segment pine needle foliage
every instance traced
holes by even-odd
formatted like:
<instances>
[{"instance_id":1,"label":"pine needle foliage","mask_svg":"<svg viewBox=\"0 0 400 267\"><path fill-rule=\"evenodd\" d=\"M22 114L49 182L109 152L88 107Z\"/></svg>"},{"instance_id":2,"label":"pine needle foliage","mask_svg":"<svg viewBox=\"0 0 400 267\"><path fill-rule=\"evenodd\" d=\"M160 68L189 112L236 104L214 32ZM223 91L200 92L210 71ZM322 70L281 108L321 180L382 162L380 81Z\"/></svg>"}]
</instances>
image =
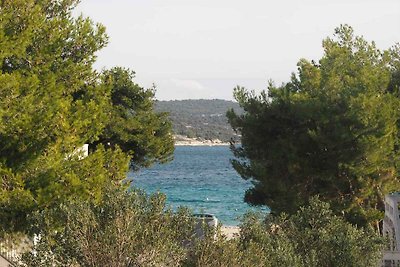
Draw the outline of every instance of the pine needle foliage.
<instances>
[{"instance_id":1,"label":"pine needle foliage","mask_svg":"<svg viewBox=\"0 0 400 267\"><path fill-rule=\"evenodd\" d=\"M242 135L240 145L232 144L232 150L236 157L232 165L244 179L250 179L254 186L246 192L245 200L252 204L269 206L274 213L286 212L292 214L302 205L307 204L311 196L319 195L323 201L329 201L336 214L344 214L349 221L362 225L369 223L376 224L383 218L383 203L384 195L400 188L399 175L399 107L398 88L398 49L382 51L376 48L375 44L355 35L351 26L343 25L336 29L333 39L329 37L323 41L324 55L318 62L301 59L298 64L298 72L292 75L291 81L280 86L276 86L271 82L267 90L258 95L241 87L235 89L234 96L246 113L241 115L231 111L227 113L231 126Z\"/></svg>"}]
</instances>

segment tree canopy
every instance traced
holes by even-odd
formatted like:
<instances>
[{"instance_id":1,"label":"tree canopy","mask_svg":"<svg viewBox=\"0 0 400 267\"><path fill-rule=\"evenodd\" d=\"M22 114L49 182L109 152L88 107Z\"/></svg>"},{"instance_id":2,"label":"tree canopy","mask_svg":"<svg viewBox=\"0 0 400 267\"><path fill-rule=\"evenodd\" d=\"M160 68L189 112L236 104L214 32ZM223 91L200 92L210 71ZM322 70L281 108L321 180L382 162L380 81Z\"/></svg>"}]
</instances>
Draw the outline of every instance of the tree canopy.
<instances>
[{"instance_id":1,"label":"tree canopy","mask_svg":"<svg viewBox=\"0 0 400 267\"><path fill-rule=\"evenodd\" d=\"M113 184L120 184L126 177L129 161L146 166L155 161L163 162L169 159L172 152L172 138L168 139L170 128L169 122L165 120L165 115L152 112L154 94L153 90L144 90L132 82L132 72L122 69L114 69L100 74L95 71L92 66L96 59L95 53L107 44L108 38L102 25L93 23L89 18L72 16L72 11L79 0L6 0L0 2L0 184L0 231L14 232L26 230L28 215L37 210L47 209L72 200L97 203L101 201L104 188ZM95 149L84 159L79 150L85 143L96 144ZM111 136L113 146L103 145L111 133L116 135Z\"/></svg>"},{"instance_id":2,"label":"tree canopy","mask_svg":"<svg viewBox=\"0 0 400 267\"><path fill-rule=\"evenodd\" d=\"M134 170L140 167L147 167L156 162L163 163L172 159L174 148L174 142L172 134L172 124L168 118L168 114L164 112L157 112L154 110L155 98L155 89L145 89L141 87L133 81L135 73L127 69L118 67L102 72L102 84L111 90L111 104L108 109L108 117L106 125L98 140L94 142L95 147L100 143L106 146L109 145L113 146L118 145L125 152L131 156L131 166Z\"/></svg>"},{"instance_id":3,"label":"tree canopy","mask_svg":"<svg viewBox=\"0 0 400 267\"><path fill-rule=\"evenodd\" d=\"M398 177L399 141L398 123L400 106L398 95L393 93L398 91L398 54L395 47L389 51L380 51L375 45L354 34L351 27L345 25L336 29L334 37L323 40L324 56L317 62L301 59L298 64L298 73L292 75L291 81L279 87L270 82L268 92L264 91L259 95L240 87L235 88L234 96L244 110L245 114L239 115L232 111L227 113L231 126L242 135L241 145L231 145L236 158L232 164L243 178L252 180L254 186L246 192L245 201L258 205L268 205L275 213L285 212L292 213L301 205L306 204L311 196L320 195L322 199L330 202L335 212L344 214L350 221L363 225L368 222L376 222L383 217L383 198L386 193L400 188Z\"/></svg>"}]
</instances>

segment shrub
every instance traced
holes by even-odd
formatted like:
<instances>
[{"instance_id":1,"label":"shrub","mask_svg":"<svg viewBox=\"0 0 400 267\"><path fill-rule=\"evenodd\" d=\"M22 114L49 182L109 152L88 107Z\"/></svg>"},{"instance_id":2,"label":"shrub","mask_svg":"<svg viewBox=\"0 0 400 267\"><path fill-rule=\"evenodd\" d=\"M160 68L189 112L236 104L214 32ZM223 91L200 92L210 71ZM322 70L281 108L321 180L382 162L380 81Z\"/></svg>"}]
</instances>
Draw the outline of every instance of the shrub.
<instances>
[{"instance_id":1,"label":"shrub","mask_svg":"<svg viewBox=\"0 0 400 267\"><path fill-rule=\"evenodd\" d=\"M108 191L99 205L78 202L65 204L54 210L40 213L36 215L36 231L40 237L38 242L34 247L34 251L23 255L22 260L25 266L160 266L177 266L187 256L183 243L191 238L193 231L194 224L187 210L181 209L175 213L165 207L165 196L161 194L155 194L148 197L141 191L137 190L128 193L118 189ZM64 217L65 224L60 226L54 231L54 218Z\"/></svg>"},{"instance_id":2,"label":"shrub","mask_svg":"<svg viewBox=\"0 0 400 267\"><path fill-rule=\"evenodd\" d=\"M212 228L205 227L203 238L194 238L194 220L187 209L181 209L174 213L165 207L165 195L155 194L148 197L142 191L134 190L130 193L119 190L108 190L100 205L77 203L64 204L57 209L37 214L36 232L40 234L40 240L34 247L34 252L26 253L22 258L23 266L141 266L249 267L260 266L266 267L283 266L299 267L336 266L376 266L380 258L383 242L382 238L370 229L359 228L347 222L341 217L334 215L328 204L314 198L310 200L310 206L301 208L297 213L291 216L282 215L278 218L271 215L264 217L258 213L249 213L244 217L239 238L229 240L222 235L220 227ZM54 226L52 222L60 222L63 217L66 224Z\"/></svg>"},{"instance_id":3,"label":"shrub","mask_svg":"<svg viewBox=\"0 0 400 267\"><path fill-rule=\"evenodd\" d=\"M279 217L268 216L263 220L258 216L254 214L247 215L241 227L241 231L240 246L243 251L256 248L261 257L266 258L269 262L272 258L273 265L264 264L264 266L345 266L376 266L381 256L383 245L383 239L375 232L369 228L360 228L346 222L344 218L334 215L329 206L329 204L321 201L316 197L310 199L310 205L306 207L302 207L297 213L291 216L283 215Z\"/></svg>"}]
</instances>

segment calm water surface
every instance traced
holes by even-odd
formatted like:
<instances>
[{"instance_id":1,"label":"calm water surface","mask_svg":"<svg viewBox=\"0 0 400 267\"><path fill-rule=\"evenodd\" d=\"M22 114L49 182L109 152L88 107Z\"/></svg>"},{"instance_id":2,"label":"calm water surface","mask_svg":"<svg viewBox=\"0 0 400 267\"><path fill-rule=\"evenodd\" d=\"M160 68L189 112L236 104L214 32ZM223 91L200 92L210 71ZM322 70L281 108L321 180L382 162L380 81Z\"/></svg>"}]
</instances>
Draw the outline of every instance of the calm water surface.
<instances>
[{"instance_id":1,"label":"calm water surface","mask_svg":"<svg viewBox=\"0 0 400 267\"><path fill-rule=\"evenodd\" d=\"M174 160L167 164L161 165L157 165L149 169L143 170L137 173L129 173L129 178L133 179L133 186L144 189L148 193L159 191L166 194L168 204L175 208L182 206L189 206L195 213L204 212L214 214L223 224L230 225L237 225L239 222L238 217L244 214L247 210L252 209L249 205L243 202L244 193L251 185L251 183L240 178L240 177L231 166L230 161L232 154L227 146L217 146L213 147L203 146L178 146L175 151Z\"/></svg>"}]
</instances>

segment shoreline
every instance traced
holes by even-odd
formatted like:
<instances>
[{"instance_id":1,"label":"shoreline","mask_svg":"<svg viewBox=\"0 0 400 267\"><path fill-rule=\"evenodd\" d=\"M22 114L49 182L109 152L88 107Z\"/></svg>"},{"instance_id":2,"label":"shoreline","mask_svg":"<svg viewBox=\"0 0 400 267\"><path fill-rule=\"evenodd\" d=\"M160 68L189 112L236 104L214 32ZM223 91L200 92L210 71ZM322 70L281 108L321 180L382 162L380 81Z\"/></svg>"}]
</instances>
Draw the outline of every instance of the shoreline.
<instances>
[{"instance_id":1,"label":"shoreline","mask_svg":"<svg viewBox=\"0 0 400 267\"><path fill-rule=\"evenodd\" d=\"M177 146L228 146L231 144L228 142L224 142L218 139L208 140L200 140L196 138L189 138L185 136L179 135L174 135L174 145Z\"/></svg>"},{"instance_id":2,"label":"shoreline","mask_svg":"<svg viewBox=\"0 0 400 267\"><path fill-rule=\"evenodd\" d=\"M216 143L200 142L193 143L191 142L175 142L174 146L228 146L231 144L227 143Z\"/></svg>"}]
</instances>

